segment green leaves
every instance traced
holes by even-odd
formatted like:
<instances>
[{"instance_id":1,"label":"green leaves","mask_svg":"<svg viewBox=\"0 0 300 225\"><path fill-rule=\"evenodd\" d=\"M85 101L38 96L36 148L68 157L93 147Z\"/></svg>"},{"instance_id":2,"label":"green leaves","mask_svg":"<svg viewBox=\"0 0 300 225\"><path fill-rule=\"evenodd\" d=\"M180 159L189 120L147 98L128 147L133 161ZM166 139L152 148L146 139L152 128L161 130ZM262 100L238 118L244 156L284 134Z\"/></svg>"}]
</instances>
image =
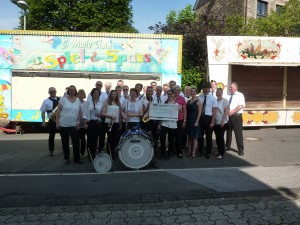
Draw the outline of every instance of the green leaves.
<instances>
[{"instance_id":1,"label":"green leaves","mask_svg":"<svg viewBox=\"0 0 300 225\"><path fill-rule=\"evenodd\" d=\"M57 0L26 0L29 6L29 10L27 14L27 30L46 30L69 31L102 32L137 32L133 26L132 15L131 0L63 0L65 1ZM20 17L20 29L23 24L23 17Z\"/></svg>"}]
</instances>

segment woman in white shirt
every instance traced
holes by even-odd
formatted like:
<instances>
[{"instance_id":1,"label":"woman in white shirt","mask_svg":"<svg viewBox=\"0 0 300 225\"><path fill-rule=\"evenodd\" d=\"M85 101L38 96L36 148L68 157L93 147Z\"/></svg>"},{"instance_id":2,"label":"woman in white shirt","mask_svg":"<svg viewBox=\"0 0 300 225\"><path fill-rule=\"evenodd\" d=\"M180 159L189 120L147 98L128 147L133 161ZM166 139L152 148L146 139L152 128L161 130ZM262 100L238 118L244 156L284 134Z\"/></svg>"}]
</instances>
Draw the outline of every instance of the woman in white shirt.
<instances>
[{"instance_id":1,"label":"woman in white shirt","mask_svg":"<svg viewBox=\"0 0 300 225\"><path fill-rule=\"evenodd\" d=\"M135 88L131 88L130 91L130 99L125 100L122 106L122 117L124 118L126 126L125 124L125 128L126 127L124 131L127 129L135 129L140 128L140 118L143 114L143 106L141 102L136 99L138 95L138 90Z\"/></svg>"},{"instance_id":2,"label":"woman in white shirt","mask_svg":"<svg viewBox=\"0 0 300 225\"><path fill-rule=\"evenodd\" d=\"M60 130L61 139L65 162L66 164L70 164L69 136L71 136L72 143L73 147L73 154L75 163L83 164L84 163L80 160L79 143L78 133L80 120L80 100L76 97L77 93L77 88L72 84L68 89L66 96L60 100L58 104L56 124L56 128Z\"/></svg>"},{"instance_id":3,"label":"woman in white shirt","mask_svg":"<svg viewBox=\"0 0 300 225\"><path fill-rule=\"evenodd\" d=\"M107 142L111 152L110 153L112 154L112 158L115 159L117 155L117 153L115 150L116 146L118 142L118 134L121 127L121 122L120 124L121 117L120 112L121 114L121 105L120 103L118 94L116 90L111 90L108 96L108 99L104 102L102 110L101 116L105 118L104 129L107 133Z\"/></svg>"},{"instance_id":4,"label":"woman in white shirt","mask_svg":"<svg viewBox=\"0 0 300 225\"><path fill-rule=\"evenodd\" d=\"M228 120L229 104L228 100L222 97L223 96L223 92L222 88L218 88L216 92L217 100L217 109L216 116L214 124L214 130L216 137L216 141L218 148L218 153L215 157L216 159L220 159L224 158L225 150L225 146L224 135L226 128Z\"/></svg>"},{"instance_id":5,"label":"woman in white shirt","mask_svg":"<svg viewBox=\"0 0 300 225\"><path fill-rule=\"evenodd\" d=\"M84 127L83 115L81 112L79 131L79 140L81 159L83 159L85 153L86 145L86 129ZM79 89L81 90L78 90L77 96L80 101L80 107L82 113L83 111L83 110L85 102L86 94L84 90L83 89Z\"/></svg>"},{"instance_id":6,"label":"woman in white shirt","mask_svg":"<svg viewBox=\"0 0 300 225\"><path fill-rule=\"evenodd\" d=\"M93 88L91 92L91 101L86 101L86 102L83 108L83 114L84 126L86 130L87 128L87 138L88 148L90 152L93 159L95 158L98 141L98 137L100 136L101 128L101 113L103 104L100 100L99 95L100 97L100 92L97 88Z\"/></svg>"},{"instance_id":7,"label":"woman in white shirt","mask_svg":"<svg viewBox=\"0 0 300 225\"><path fill-rule=\"evenodd\" d=\"M160 144L161 157L162 157L168 160L169 158L170 160L170 153L175 151L175 134L177 127L177 121L165 120L166 121L162 121L160 125L161 127L160 135L160 139L161 145ZM167 91L167 95L168 99L165 102L165 104L177 104L179 110L179 104L175 103L173 90L169 90ZM168 155L166 152L166 136L168 133Z\"/></svg>"}]
</instances>

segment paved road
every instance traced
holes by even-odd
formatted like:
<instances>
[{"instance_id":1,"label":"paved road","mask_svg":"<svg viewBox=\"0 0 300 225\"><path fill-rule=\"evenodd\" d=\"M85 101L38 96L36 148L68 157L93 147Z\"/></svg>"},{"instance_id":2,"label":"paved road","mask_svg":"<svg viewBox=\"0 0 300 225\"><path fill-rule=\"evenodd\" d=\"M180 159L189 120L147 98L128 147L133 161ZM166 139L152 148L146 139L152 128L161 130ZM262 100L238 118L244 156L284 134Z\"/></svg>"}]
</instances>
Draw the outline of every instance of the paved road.
<instances>
[{"instance_id":1,"label":"paved road","mask_svg":"<svg viewBox=\"0 0 300 225\"><path fill-rule=\"evenodd\" d=\"M273 225L277 224L284 225L298 225L300 220L300 199L290 199L280 196L269 196L267 197L259 197L227 198L192 200L173 201L169 202L124 204L88 205L64 206L46 206L13 208L4 208L0 209L0 224L11 225L21 224L26 225L59 224L63 225L74 224L83 225L96 224L119 225L127 224L134 225L146 225L155 224L162 225L166 224L179 225L190 225L194 224L213 225L242 225L251 224L256 225L260 224L265 225Z\"/></svg>"},{"instance_id":2,"label":"paved road","mask_svg":"<svg viewBox=\"0 0 300 225\"><path fill-rule=\"evenodd\" d=\"M300 186L300 173L299 128L294 129L279 129L245 130L245 157L239 157L235 151L227 152L226 157L222 160L198 158L194 159L182 159L172 158L168 161L161 160L157 161L155 167L148 166L142 170L138 171L128 169L119 162L115 162L111 172L104 174L95 173L91 164L80 165L72 164L67 166L63 163L59 140L57 139L56 157L48 157L46 135L42 134L8 135L0 135L0 224L295 224L299 224L300 218L299 200Z\"/></svg>"}]
</instances>

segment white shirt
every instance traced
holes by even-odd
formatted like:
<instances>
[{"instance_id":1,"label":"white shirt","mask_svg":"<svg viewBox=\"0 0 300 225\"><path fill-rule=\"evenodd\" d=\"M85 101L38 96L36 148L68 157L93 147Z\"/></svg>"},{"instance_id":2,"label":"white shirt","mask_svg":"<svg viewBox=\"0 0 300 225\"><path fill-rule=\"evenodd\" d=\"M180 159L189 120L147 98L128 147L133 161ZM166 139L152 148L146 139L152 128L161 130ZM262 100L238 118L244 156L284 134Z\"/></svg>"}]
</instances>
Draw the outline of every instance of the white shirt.
<instances>
[{"instance_id":1,"label":"white shirt","mask_svg":"<svg viewBox=\"0 0 300 225\"><path fill-rule=\"evenodd\" d=\"M101 95L99 97L100 103L101 101L103 105L104 101L106 101L107 99L107 94L105 92L101 92ZM89 93L87 99L88 102L92 103L92 98L91 93Z\"/></svg>"},{"instance_id":2,"label":"white shirt","mask_svg":"<svg viewBox=\"0 0 300 225\"><path fill-rule=\"evenodd\" d=\"M222 122L225 111L225 108L227 108L229 104L228 100L224 98L220 101L217 101L217 106L218 108L216 114L215 122L213 122L217 125L220 125ZM228 121L228 115L224 122L225 123L229 122Z\"/></svg>"},{"instance_id":3,"label":"white shirt","mask_svg":"<svg viewBox=\"0 0 300 225\"><path fill-rule=\"evenodd\" d=\"M129 98L128 100L124 101L123 106L122 104L122 108L126 114L126 112L128 112L136 114L140 113L142 111L142 107L143 107L141 102L139 101L133 102L135 103L130 102ZM128 117L128 122L140 122L140 117Z\"/></svg>"},{"instance_id":4,"label":"white shirt","mask_svg":"<svg viewBox=\"0 0 300 225\"><path fill-rule=\"evenodd\" d=\"M241 105L241 106L245 107L245 100L244 95L240 92L236 91L232 96L232 99L230 105L230 110L234 110L237 106ZM238 114L243 113L243 108L241 109L237 112L236 113ZM227 96L228 101L230 101L231 94Z\"/></svg>"},{"instance_id":5,"label":"white shirt","mask_svg":"<svg viewBox=\"0 0 300 225\"><path fill-rule=\"evenodd\" d=\"M217 107L217 99L210 93L206 95L206 100L205 111L205 115L212 116L212 109ZM203 106L204 99L204 95L205 96L202 92L202 94L198 96L198 98L201 102Z\"/></svg>"},{"instance_id":6,"label":"white shirt","mask_svg":"<svg viewBox=\"0 0 300 225\"><path fill-rule=\"evenodd\" d=\"M120 100L120 104L123 105L124 101L127 99L129 99L129 94L126 99L125 96L122 94L119 100Z\"/></svg>"},{"instance_id":7,"label":"white shirt","mask_svg":"<svg viewBox=\"0 0 300 225\"><path fill-rule=\"evenodd\" d=\"M83 113L83 118L87 120L87 121L94 120L100 120L102 119L98 117L94 114L99 113L101 113L103 104L104 103L99 100L94 106L94 103L91 101L86 101L83 108L84 108Z\"/></svg>"},{"instance_id":8,"label":"white shirt","mask_svg":"<svg viewBox=\"0 0 300 225\"><path fill-rule=\"evenodd\" d=\"M79 99L76 99L75 102L71 103L67 97L63 97L59 102L61 103L62 107L62 109L60 114L60 118L59 122L61 127L75 127L78 120L79 115L80 111L81 104Z\"/></svg>"},{"instance_id":9,"label":"white shirt","mask_svg":"<svg viewBox=\"0 0 300 225\"><path fill-rule=\"evenodd\" d=\"M153 102L156 103L164 103L165 102L167 98L164 98L166 97L162 95L158 96L155 94L153 94Z\"/></svg>"},{"instance_id":10,"label":"white shirt","mask_svg":"<svg viewBox=\"0 0 300 225\"><path fill-rule=\"evenodd\" d=\"M86 101L82 101L84 102L80 102L81 117L80 120L80 128L84 128L83 117L84 106Z\"/></svg>"},{"instance_id":11,"label":"white shirt","mask_svg":"<svg viewBox=\"0 0 300 225\"><path fill-rule=\"evenodd\" d=\"M40 108L40 111L45 112L47 113L47 117L50 118L51 116L51 112L47 112L50 111L54 110L53 109L53 101L52 101L48 98L44 100ZM57 97L56 98L57 100Z\"/></svg>"},{"instance_id":12,"label":"white shirt","mask_svg":"<svg viewBox=\"0 0 300 225\"><path fill-rule=\"evenodd\" d=\"M114 121L114 123L119 123L120 111L120 107L117 105L107 105L107 109L105 113L112 116L114 116L117 118ZM105 123L110 123L111 121L111 119L109 118L105 118Z\"/></svg>"}]
</instances>

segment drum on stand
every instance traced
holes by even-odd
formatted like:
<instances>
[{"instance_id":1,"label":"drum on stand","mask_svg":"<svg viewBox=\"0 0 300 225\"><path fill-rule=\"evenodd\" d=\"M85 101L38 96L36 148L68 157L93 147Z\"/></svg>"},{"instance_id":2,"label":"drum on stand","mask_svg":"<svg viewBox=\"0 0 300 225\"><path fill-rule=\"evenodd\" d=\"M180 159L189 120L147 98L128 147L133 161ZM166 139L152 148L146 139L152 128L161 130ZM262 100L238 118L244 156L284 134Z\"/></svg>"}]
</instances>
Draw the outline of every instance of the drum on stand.
<instances>
[{"instance_id":1,"label":"drum on stand","mask_svg":"<svg viewBox=\"0 0 300 225\"><path fill-rule=\"evenodd\" d=\"M105 173L109 171L111 169L112 165L112 161L110 155L106 153L101 153L97 155L93 161L93 165L95 169L98 173Z\"/></svg>"},{"instance_id":2,"label":"drum on stand","mask_svg":"<svg viewBox=\"0 0 300 225\"><path fill-rule=\"evenodd\" d=\"M134 169L138 169L147 166L151 161L153 157L154 153L153 144L148 135L142 130L129 130L124 133L121 137L120 142L118 148L118 154L121 161L126 167Z\"/></svg>"}]
</instances>

